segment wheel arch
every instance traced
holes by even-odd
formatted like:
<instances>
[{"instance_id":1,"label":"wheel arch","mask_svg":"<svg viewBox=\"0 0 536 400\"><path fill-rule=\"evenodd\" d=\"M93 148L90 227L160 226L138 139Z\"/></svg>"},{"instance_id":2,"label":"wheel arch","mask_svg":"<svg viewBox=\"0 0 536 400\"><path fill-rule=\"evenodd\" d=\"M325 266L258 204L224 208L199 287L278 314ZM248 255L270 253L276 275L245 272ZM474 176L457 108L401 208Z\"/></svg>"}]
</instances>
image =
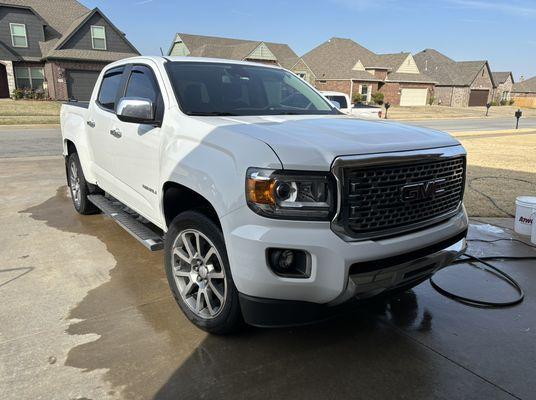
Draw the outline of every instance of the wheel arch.
<instances>
[{"instance_id":1,"label":"wheel arch","mask_svg":"<svg viewBox=\"0 0 536 400\"><path fill-rule=\"evenodd\" d=\"M176 216L185 211L197 211L204 215L217 225L220 229L222 228L219 216L215 208L208 199L194 190L184 185L172 181L168 181L163 185L162 192L162 210L166 227L168 227Z\"/></svg>"}]
</instances>

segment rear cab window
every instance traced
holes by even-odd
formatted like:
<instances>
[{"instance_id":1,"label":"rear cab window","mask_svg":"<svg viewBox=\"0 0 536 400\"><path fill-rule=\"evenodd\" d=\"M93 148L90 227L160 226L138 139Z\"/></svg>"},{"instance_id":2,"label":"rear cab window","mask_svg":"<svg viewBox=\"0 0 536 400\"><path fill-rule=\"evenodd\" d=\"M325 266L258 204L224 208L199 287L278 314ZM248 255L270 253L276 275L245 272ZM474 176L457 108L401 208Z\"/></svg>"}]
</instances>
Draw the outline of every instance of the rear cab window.
<instances>
[{"instance_id":1,"label":"rear cab window","mask_svg":"<svg viewBox=\"0 0 536 400\"><path fill-rule=\"evenodd\" d=\"M107 71L103 77L99 91L97 102L100 106L106 110L111 111L115 111L115 107L120 87L121 87L122 78L124 70L124 66L120 66L122 67L113 68Z\"/></svg>"},{"instance_id":2,"label":"rear cab window","mask_svg":"<svg viewBox=\"0 0 536 400\"><path fill-rule=\"evenodd\" d=\"M348 105L345 97L344 96L330 95L326 97L332 101L339 103L341 109L342 108L348 108Z\"/></svg>"}]
</instances>

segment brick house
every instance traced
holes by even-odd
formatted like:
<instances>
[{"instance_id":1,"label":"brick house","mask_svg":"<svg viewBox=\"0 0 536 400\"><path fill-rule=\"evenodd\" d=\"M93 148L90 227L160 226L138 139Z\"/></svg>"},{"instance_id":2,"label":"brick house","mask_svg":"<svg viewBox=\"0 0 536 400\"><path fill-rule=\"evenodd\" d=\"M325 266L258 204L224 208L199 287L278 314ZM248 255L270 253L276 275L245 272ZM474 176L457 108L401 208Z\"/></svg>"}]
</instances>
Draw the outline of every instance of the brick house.
<instances>
[{"instance_id":1,"label":"brick house","mask_svg":"<svg viewBox=\"0 0 536 400\"><path fill-rule=\"evenodd\" d=\"M514 101L515 105L521 107L527 107L536 108L536 76L529 79L514 83L511 96Z\"/></svg>"},{"instance_id":2,"label":"brick house","mask_svg":"<svg viewBox=\"0 0 536 400\"><path fill-rule=\"evenodd\" d=\"M492 76L494 84L494 89L493 100L497 102L504 101L508 101L511 99L511 95L514 83L514 80L512 72L492 72Z\"/></svg>"},{"instance_id":3,"label":"brick house","mask_svg":"<svg viewBox=\"0 0 536 400\"><path fill-rule=\"evenodd\" d=\"M420 70L437 81L436 88L436 103L443 105L460 107L473 106L484 106L493 99L494 89L494 83L490 68L487 61L466 61L458 62L453 60L434 49L426 49L413 56Z\"/></svg>"},{"instance_id":4,"label":"brick house","mask_svg":"<svg viewBox=\"0 0 536 400\"><path fill-rule=\"evenodd\" d=\"M289 68L296 63L298 56L287 44L219 37L196 35L184 33L177 33L174 38L167 55L174 56L185 56L217 58L257 62L262 63L279 65L285 68Z\"/></svg>"},{"instance_id":5,"label":"brick house","mask_svg":"<svg viewBox=\"0 0 536 400\"><path fill-rule=\"evenodd\" d=\"M66 100L72 98L88 101L99 72L110 62L140 54L137 50L98 8L91 10L74 0L0 0L0 98L8 98L15 88L43 91L46 96L58 100Z\"/></svg>"},{"instance_id":6,"label":"brick house","mask_svg":"<svg viewBox=\"0 0 536 400\"><path fill-rule=\"evenodd\" d=\"M293 66L291 70L308 81L321 91L336 91L346 93L354 100L360 94L368 103L374 93L379 92L384 93L384 101L395 105L410 106L427 104L428 99L434 94L434 80L421 73L410 53L382 54L376 54L350 39L332 38L303 55Z\"/></svg>"}]
</instances>

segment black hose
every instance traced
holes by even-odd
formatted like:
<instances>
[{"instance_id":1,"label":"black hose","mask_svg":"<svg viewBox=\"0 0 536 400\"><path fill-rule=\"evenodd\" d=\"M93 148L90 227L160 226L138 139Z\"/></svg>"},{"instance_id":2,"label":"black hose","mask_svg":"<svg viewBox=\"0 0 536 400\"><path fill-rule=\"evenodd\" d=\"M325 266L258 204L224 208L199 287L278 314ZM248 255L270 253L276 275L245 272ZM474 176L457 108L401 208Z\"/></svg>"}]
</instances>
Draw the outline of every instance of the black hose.
<instances>
[{"instance_id":1,"label":"black hose","mask_svg":"<svg viewBox=\"0 0 536 400\"><path fill-rule=\"evenodd\" d=\"M516 299L508 301L488 301L470 298L455 294L441 287L434 281L433 277L429 278L430 283L434 289L443 295L454 300L467 305L476 307L495 308L512 306L521 303L524 298L524 291L516 280L506 273L486 261L487 260L536 260L536 257L522 257L501 256L485 257L479 258L466 253L464 258L454 261L453 264L457 264L466 263L471 260L482 264L487 267L486 271L496 276L506 282L518 292L518 295Z\"/></svg>"},{"instance_id":2,"label":"black hose","mask_svg":"<svg viewBox=\"0 0 536 400\"><path fill-rule=\"evenodd\" d=\"M514 181L531 184L532 185L536 185L536 183L524 179L514 178L506 178L495 176L482 176L473 178L468 181L468 187L477 193L484 197L491 202L494 207L506 215L512 218L516 216L504 209L500 206L497 203L492 197L478 189L473 186L473 182L478 180L493 179L508 179L508 181Z\"/></svg>"}]
</instances>

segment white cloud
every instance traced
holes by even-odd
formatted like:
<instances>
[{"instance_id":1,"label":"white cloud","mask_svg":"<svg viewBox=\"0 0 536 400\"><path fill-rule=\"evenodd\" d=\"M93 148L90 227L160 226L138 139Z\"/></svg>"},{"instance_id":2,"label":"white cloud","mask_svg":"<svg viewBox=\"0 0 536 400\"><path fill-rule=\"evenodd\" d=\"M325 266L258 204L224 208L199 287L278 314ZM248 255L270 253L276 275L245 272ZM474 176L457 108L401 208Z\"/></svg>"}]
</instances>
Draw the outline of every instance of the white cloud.
<instances>
[{"instance_id":1,"label":"white cloud","mask_svg":"<svg viewBox=\"0 0 536 400\"><path fill-rule=\"evenodd\" d=\"M135 2L134 5L141 5L150 3L154 1L155 0L140 0L142 1Z\"/></svg>"}]
</instances>

